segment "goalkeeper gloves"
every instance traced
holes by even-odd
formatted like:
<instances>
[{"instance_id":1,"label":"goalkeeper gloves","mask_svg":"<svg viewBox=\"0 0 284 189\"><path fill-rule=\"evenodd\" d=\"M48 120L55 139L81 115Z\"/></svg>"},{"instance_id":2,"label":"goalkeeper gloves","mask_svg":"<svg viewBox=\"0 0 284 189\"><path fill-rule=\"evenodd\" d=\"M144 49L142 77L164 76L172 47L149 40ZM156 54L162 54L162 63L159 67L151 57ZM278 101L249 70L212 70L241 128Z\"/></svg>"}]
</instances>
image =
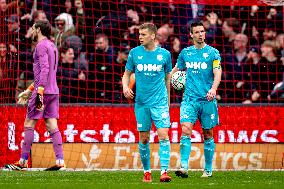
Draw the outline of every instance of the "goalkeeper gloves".
<instances>
[{"instance_id":1,"label":"goalkeeper gloves","mask_svg":"<svg viewBox=\"0 0 284 189\"><path fill-rule=\"evenodd\" d=\"M37 94L35 101L35 105L37 110L42 111L44 107L43 100L43 96L44 88L42 87L38 87Z\"/></svg>"},{"instance_id":2,"label":"goalkeeper gloves","mask_svg":"<svg viewBox=\"0 0 284 189\"><path fill-rule=\"evenodd\" d=\"M34 89L34 84L32 83L26 90L22 92L18 95L18 99L17 103L20 104L24 105L25 104L26 104L29 97L30 97L31 93Z\"/></svg>"}]
</instances>

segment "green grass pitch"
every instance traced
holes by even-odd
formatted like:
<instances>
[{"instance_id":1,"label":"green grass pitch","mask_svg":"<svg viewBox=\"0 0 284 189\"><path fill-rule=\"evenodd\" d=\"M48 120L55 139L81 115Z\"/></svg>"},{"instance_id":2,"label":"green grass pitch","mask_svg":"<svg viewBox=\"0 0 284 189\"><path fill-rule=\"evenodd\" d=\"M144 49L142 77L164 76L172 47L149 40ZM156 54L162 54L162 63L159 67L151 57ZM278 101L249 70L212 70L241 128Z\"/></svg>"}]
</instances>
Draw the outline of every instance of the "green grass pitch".
<instances>
[{"instance_id":1,"label":"green grass pitch","mask_svg":"<svg viewBox=\"0 0 284 189\"><path fill-rule=\"evenodd\" d=\"M192 189L215 189L213 188L226 189L232 188L241 189L249 189L253 188L257 189L264 188L266 189L271 188L284 188L284 171L215 171L212 178L200 178L201 174L201 171L197 171L189 172L189 178L183 179L176 177L173 172L169 172L169 175L172 176L172 182L168 183L160 183L159 178L160 174L159 171L153 171L152 174L153 183L143 183L142 178L143 174L142 171L113 171L109 172L105 171L87 171L83 172L65 171L50 172L36 171L0 171L0 189L24 188L33 189L44 188L49 189L59 188L61 189L90 188L94 189L99 188L110 188L114 189L127 188L139 189L140 188L168 188L177 189L181 188Z\"/></svg>"}]
</instances>

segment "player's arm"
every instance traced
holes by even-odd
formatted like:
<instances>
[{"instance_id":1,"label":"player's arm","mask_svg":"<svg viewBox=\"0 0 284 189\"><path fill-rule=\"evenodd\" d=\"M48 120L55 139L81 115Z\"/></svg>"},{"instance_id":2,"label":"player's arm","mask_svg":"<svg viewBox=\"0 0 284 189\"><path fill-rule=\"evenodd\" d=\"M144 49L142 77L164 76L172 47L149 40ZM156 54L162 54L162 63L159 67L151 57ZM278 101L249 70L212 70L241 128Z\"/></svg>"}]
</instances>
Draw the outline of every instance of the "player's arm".
<instances>
[{"instance_id":1,"label":"player's arm","mask_svg":"<svg viewBox=\"0 0 284 189\"><path fill-rule=\"evenodd\" d=\"M134 91L133 93L132 89L129 88L130 77L132 73L131 71L125 70L125 71L122 78L123 91L124 95L127 99L133 99L134 97Z\"/></svg>"},{"instance_id":2,"label":"player's arm","mask_svg":"<svg viewBox=\"0 0 284 189\"><path fill-rule=\"evenodd\" d=\"M133 57L133 53L132 49L129 53L125 68L125 71L122 78L123 91L124 95L127 99L133 99L134 97L134 93L131 88L129 88L130 77L132 73L133 73L135 68L134 63Z\"/></svg>"},{"instance_id":3,"label":"player's arm","mask_svg":"<svg viewBox=\"0 0 284 189\"><path fill-rule=\"evenodd\" d=\"M185 70L186 66L185 68L185 62L183 57L184 51L185 50L182 50L179 55L177 61L176 65L175 66L172 70L170 74L172 76L175 72L183 70Z\"/></svg>"},{"instance_id":4,"label":"player's arm","mask_svg":"<svg viewBox=\"0 0 284 189\"><path fill-rule=\"evenodd\" d=\"M172 59L171 54L172 53L168 52L167 57L167 61L165 65L165 82L167 90L168 96L168 104L170 107L170 86L171 78L172 74L171 76L172 66Z\"/></svg>"},{"instance_id":5,"label":"player's arm","mask_svg":"<svg viewBox=\"0 0 284 189\"><path fill-rule=\"evenodd\" d=\"M48 51L46 47L42 45L43 46L41 46L37 49L39 57L40 67L40 77L39 86L44 88L47 84L48 82L49 68L50 64L49 66L48 55Z\"/></svg>"},{"instance_id":6,"label":"player's arm","mask_svg":"<svg viewBox=\"0 0 284 189\"><path fill-rule=\"evenodd\" d=\"M30 84L27 89L22 92L18 95L18 99L17 103L20 104L26 104L28 99L29 98L31 94L34 89L34 82Z\"/></svg>"},{"instance_id":7,"label":"player's arm","mask_svg":"<svg viewBox=\"0 0 284 189\"><path fill-rule=\"evenodd\" d=\"M208 101L209 101L213 100L216 95L216 92L221 81L222 69L221 70L220 60L214 60L213 63L213 70L214 80L211 88L208 92L206 96Z\"/></svg>"},{"instance_id":8,"label":"player's arm","mask_svg":"<svg viewBox=\"0 0 284 189\"><path fill-rule=\"evenodd\" d=\"M170 77L175 73L180 70L175 66L170 73Z\"/></svg>"},{"instance_id":9,"label":"player's arm","mask_svg":"<svg viewBox=\"0 0 284 189\"><path fill-rule=\"evenodd\" d=\"M171 73L167 73L165 79L166 86L168 94L168 104L170 107L170 85L171 77Z\"/></svg>"}]
</instances>

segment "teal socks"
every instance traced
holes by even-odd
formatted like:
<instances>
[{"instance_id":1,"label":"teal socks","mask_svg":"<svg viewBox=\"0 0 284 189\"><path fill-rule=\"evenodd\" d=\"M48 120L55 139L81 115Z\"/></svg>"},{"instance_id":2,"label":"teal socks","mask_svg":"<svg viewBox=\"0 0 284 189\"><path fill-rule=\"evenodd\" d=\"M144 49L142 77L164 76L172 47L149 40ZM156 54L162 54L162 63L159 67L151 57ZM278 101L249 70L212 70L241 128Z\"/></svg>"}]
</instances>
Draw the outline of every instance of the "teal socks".
<instances>
[{"instance_id":1,"label":"teal socks","mask_svg":"<svg viewBox=\"0 0 284 189\"><path fill-rule=\"evenodd\" d=\"M159 154L160 158L161 170L168 170L170 159L170 143L169 139L164 139L166 140L160 140L159 143L160 144L159 147Z\"/></svg>"},{"instance_id":2,"label":"teal socks","mask_svg":"<svg viewBox=\"0 0 284 189\"><path fill-rule=\"evenodd\" d=\"M191 150L191 138L187 136L181 136L180 143L180 148L181 164L181 169L188 170L188 162Z\"/></svg>"},{"instance_id":3,"label":"teal socks","mask_svg":"<svg viewBox=\"0 0 284 189\"><path fill-rule=\"evenodd\" d=\"M212 172L212 164L215 148L214 138L211 138L204 141L204 148L205 164L205 171Z\"/></svg>"}]
</instances>

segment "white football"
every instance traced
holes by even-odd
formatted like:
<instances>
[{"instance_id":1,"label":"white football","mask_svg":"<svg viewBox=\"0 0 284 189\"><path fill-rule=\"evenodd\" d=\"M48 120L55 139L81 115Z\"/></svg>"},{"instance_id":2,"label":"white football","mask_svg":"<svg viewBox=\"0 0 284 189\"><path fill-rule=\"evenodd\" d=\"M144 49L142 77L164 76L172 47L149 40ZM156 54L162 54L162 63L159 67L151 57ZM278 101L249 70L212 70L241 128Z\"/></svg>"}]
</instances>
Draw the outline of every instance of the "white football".
<instances>
[{"instance_id":1,"label":"white football","mask_svg":"<svg viewBox=\"0 0 284 189\"><path fill-rule=\"evenodd\" d=\"M183 90L185 86L186 80L186 72L184 71L178 71L174 73L171 78L171 85L172 85L174 89L179 90Z\"/></svg>"}]
</instances>

